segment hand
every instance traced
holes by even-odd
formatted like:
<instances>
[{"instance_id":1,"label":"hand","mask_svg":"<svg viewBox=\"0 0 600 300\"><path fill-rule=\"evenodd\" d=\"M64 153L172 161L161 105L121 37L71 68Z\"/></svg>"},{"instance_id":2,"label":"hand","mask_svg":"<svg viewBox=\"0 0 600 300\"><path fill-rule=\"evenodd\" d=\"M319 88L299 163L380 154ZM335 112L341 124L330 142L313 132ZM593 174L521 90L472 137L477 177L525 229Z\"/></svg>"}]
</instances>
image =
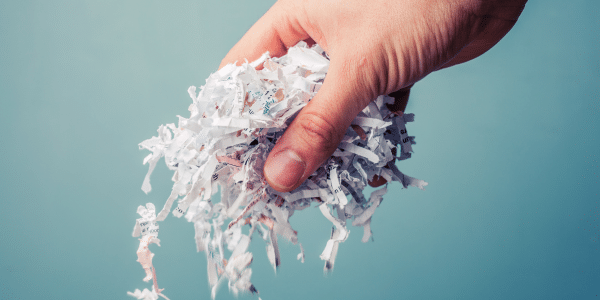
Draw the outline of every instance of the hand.
<instances>
[{"instance_id":1,"label":"hand","mask_svg":"<svg viewBox=\"0 0 600 300\"><path fill-rule=\"evenodd\" d=\"M311 44L317 42L330 56L330 67L326 78L319 92L298 115L272 150L264 167L264 174L268 182L274 189L284 192L293 190L305 181L335 150L353 119L371 101L380 95L402 90L406 102L410 86L432 72L473 59L490 49L512 28L525 5L526 0L285 0L281 0L274 4L270 9L244 36L230 51L222 62L220 68L229 63L255 60L268 50L272 56L283 56L288 48L303 40Z\"/></svg>"}]
</instances>

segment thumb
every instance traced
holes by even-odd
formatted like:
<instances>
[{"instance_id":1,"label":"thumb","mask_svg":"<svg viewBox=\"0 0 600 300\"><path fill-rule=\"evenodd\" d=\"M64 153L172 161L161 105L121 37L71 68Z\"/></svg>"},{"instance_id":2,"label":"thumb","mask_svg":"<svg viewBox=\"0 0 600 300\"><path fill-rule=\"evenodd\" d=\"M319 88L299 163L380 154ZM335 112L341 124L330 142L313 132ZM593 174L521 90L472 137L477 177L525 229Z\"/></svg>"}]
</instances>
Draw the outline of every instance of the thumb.
<instances>
[{"instance_id":1,"label":"thumb","mask_svg":"<svg viewBox=\"0 0 600 300\"><path fill-rule=\"evenodd\" d=\"M332 59L327 76L319 92L297 116L277 143L269 155L264 167L264 175L268 183L276 190L283 192L291 191L299 186L320 166L328 159L335 150L344 136L347 129L355 117L368 103L370 99L358 95L366 95L355 85L357 76L348 76L347 68L335 64Z\"/></svg>"}]
</instances>

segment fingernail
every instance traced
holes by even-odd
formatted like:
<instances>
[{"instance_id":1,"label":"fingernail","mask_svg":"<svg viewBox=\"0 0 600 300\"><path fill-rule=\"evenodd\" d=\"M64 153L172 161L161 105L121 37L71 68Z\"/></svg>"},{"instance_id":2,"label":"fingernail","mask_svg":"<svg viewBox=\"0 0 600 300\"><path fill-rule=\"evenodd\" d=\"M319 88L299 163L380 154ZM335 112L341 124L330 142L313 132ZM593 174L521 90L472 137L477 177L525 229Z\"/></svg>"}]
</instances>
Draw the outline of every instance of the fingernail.
<instances>
[{"instance_id":1,"label":"fingernail","mask_svg":"<svg viewBox=\"0 0 600 300\"><path fill-rule=\"evenodd\" d=\"M291 150L285 150L277 154L269 160L264 169L265 175L272 185L277 185L273 188L288 189L296 185L303 175L306 167L306 165L298 155Z\"/></svg>"}]
</instances>

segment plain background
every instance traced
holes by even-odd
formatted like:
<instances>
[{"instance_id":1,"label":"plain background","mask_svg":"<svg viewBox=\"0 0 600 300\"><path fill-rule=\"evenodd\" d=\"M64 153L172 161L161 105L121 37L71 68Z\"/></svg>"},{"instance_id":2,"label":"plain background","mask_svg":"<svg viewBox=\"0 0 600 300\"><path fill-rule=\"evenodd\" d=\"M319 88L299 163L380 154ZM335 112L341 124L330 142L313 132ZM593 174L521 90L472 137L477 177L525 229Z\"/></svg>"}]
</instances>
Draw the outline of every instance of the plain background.
<instances>
[{"instance_id":1,"label":"plain background","mask_svg":"<svg viewBox=\"0 0 600 300\"><path fill-rule=\"evenodd\" d=\"M283 262L276 275L268 264L262 240L254 239L253 281L265 299L600 299L599 181L600 137L600 1L531 0L517 25L495 48L474 61L432 74L414 86L407 111L416 114L416 121L408 126L408 133L417 137L412 159L397 164L406 174L429 181L428 190L404 189L394 183L372 221L375 242L361 244L362 228L352 228L348 241L341 245L334 272L324 277L319 256L329 235L330 225L315 208L298 213L291 219L307 254L304 265L296 260L297 246L282 245ZM147 167L141 164L147 152L139 151L136 144L154 135L160 124L177 122L176 114L187 115L189 85L201 86L230 48L274 1L85 1L0 1L0 299L130 299L125 292L150 287L136 258L138 239L131 237L137 206L151 201L161 208L169 193L171 174L161 161L152 179L153 191L147 196L140 189ZM162 247L152 246L160 286L171 300L210 298L204 254L195 252L193 225L172 216L160 224ZM225 284L216 298L232 299Z\"/></svg>"}]
</instances>

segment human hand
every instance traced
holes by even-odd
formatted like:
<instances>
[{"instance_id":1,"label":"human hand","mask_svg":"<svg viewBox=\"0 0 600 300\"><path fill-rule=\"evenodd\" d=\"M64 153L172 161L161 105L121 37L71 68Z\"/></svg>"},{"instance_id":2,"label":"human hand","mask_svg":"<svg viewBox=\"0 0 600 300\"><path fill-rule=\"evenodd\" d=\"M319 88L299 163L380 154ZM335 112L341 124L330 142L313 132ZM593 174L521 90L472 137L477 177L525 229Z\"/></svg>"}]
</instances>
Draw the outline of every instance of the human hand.
<instances>
[{"instance_id":1,"label":"human hand","mask_svg":"<svg viewBox=\"0 0 600 300\"><path fill-rule=\"evenodd\" d=\"M317 94L298 115L270 153L264 168L264 174L268 183L275 189L282 192L291 191L304 182L335 150L354 118L377 96L400 91L400 110L406 105L410 87L431 72L468 61L482 54L491 48L513 27L527 0L326 0L280 0L258 21L230 51L222 62L220 68L229 63L255 60L268 50L272 56L283 56L288 48L303 40L311 44L318 43L330 56L330 66L325 81Z\"/></svg>"}]
</instances>

